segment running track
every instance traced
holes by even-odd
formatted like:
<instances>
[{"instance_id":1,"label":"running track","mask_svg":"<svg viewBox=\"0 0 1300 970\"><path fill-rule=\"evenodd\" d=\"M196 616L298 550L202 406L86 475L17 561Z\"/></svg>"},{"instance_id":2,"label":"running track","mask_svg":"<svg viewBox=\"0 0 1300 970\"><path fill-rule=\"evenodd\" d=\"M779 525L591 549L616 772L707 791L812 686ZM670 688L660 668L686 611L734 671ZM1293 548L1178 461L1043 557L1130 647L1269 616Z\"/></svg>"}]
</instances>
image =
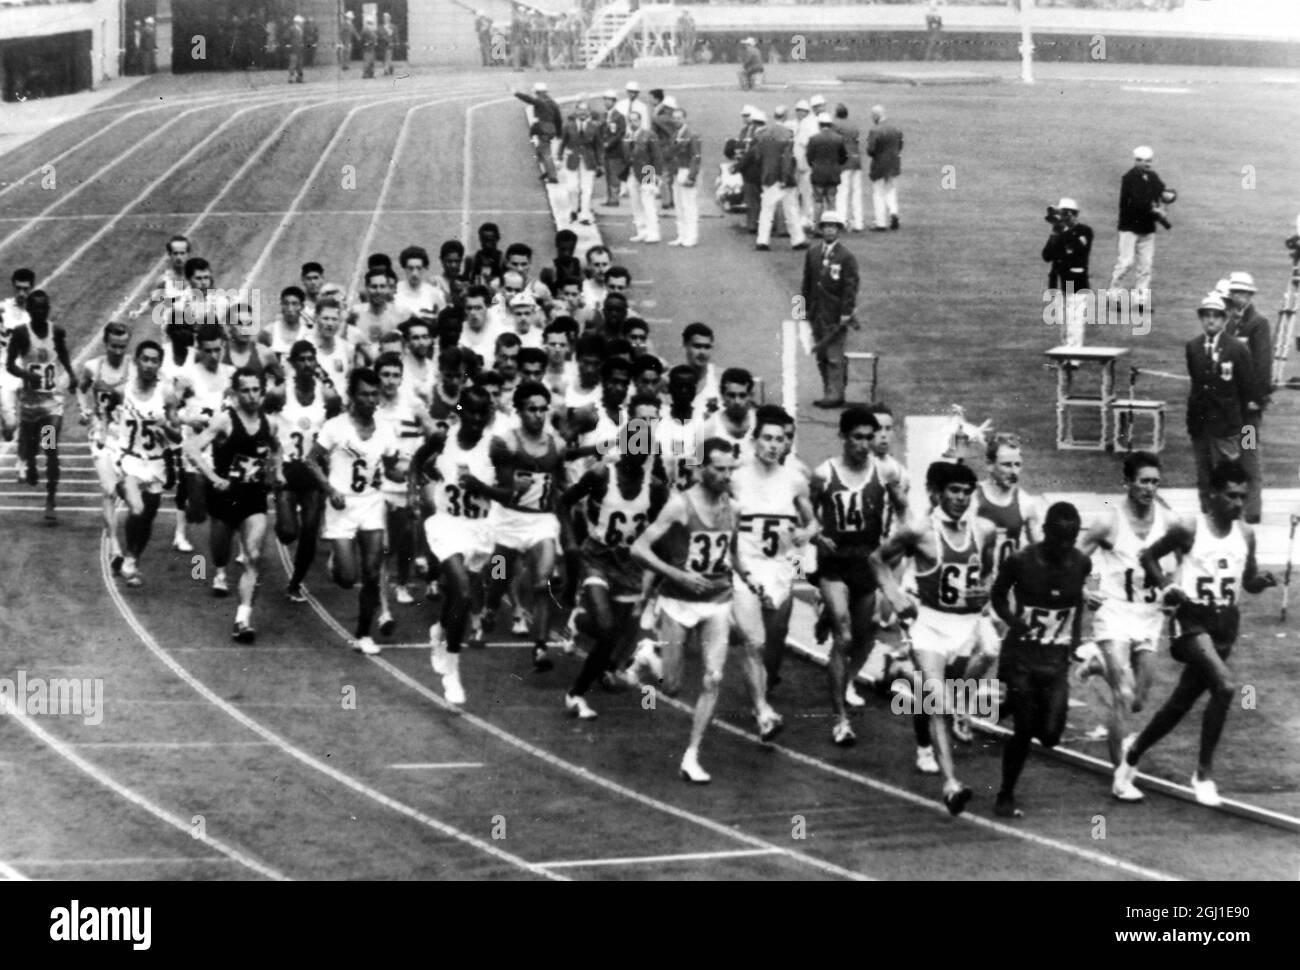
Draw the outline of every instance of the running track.
<instances>
[{"instance_id":1,"label":"running track","mask_svg":"<svg viewBox=\"0 0 1300 970\"><path fill-rule=\"evenodd\" d=\"M714 784L693 789L675 779L689 719L680 705L631 693L592 697L601 719L581 724L564 717L560 698L579 661L566 657L544 678L532 673L525 651L503 647L470 653L463 666L470 703L462 714L444 704L421 643L431 617L427 606L400 608L397 641L414 646L365 659L344 646L356 599L313 576L314 603L293 608L282 599L283 564L272 555L257 615L260 643L247 649L228 640L233 604L209 598L197 560L167 550L168 513L143 564L146 587L122 590L107 572L92 515L70 513L57 530L4 511L5 525L3 610L6 632L0 676L103 677L107 710L97 728L73 718L12 716L0 721L0 774L8 793L0 812L0 873L15 878L830 878L1054 878L1061 879L1292 878L1294 834L1152 794L1141 807L1116 806L1098 776L1034 756L1023 781L1026 821L1006 825L989 813L999 765L996 744L964 751L960 773L978 792L968 816L950 820L938 800L938 781L913 773L910 728L874 703L861 718L858 748L831 747L822 669L791 660L776 702L790 725L774 749L754 740L736 667L729 670L717 724L703 750ZM304 258L318 258L344 283L365 253L420 240L429 248L489 217L545 254L553 226L526 150L518 105L489 80L464 75L416 78L364 89L320 83L156 104L147 86L0 159L0 266L36 264L81 360L91 352L105 312L140 300L167 234L186 231L216 267L218 285L261 288L266 312ZM40 166L55 158L56 189L40 188ZM65 492L94 492L90 482L68 482Z\"/></svg>"}]
</instances>

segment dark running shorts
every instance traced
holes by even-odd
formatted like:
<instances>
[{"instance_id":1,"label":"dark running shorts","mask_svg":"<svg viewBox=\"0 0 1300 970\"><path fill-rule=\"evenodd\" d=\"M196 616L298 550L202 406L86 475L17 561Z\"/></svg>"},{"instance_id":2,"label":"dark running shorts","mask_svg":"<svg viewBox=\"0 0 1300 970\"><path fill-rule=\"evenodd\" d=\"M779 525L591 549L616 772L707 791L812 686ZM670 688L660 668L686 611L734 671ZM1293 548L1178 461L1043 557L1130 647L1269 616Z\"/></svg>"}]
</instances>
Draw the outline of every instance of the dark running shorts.
<instances>
[{"instance_id":1,"label":"dark running shorts","mask_svg":"<svg viewBox=\"0 0 1300 970\"><path fill-rule=\"evenodd\" d=\"M1180 662L1186 662L1186 656L1182 648L1184 639L1203 634L1210 638L1220 655L1225 657L1238 635L1240 620L1239 610L1235 607L1216 610L1197 603L1183 602L1175 612L1171 629L1171 655Z\"/></svg>"}]
</instances>

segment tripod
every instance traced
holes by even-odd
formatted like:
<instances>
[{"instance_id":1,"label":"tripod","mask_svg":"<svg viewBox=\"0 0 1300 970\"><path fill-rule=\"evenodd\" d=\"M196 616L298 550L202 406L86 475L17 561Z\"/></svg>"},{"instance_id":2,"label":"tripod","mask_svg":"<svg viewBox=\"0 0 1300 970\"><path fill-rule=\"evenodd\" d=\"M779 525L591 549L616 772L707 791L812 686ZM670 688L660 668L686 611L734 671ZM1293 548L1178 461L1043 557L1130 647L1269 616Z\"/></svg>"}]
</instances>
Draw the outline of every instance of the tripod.
<instances>
[{"instance_id":1,"label":"tripod","mask_svg":"<svg viewBox=\"0 0 1300 970\"><path fill-rule=\"evenodd\" d=\"M1284 379L1285 369L1294 334L1297 310L1300 306L1300 231L1286 241L1293 266L1286 288L1275 331L1271 380L1272 386L1300 389L1300 378ZM1300 216L1297 221L1300 230Z\"/></svg>"}]
</instances>

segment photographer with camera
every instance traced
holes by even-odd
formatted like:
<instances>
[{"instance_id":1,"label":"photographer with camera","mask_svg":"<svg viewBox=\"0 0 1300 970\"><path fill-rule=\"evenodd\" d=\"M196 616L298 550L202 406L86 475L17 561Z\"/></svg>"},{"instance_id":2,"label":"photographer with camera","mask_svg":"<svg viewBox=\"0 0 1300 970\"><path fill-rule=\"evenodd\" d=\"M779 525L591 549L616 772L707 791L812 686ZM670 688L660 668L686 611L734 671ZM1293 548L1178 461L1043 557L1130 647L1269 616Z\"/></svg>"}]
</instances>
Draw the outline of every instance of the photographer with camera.
<instances>
[{"instance_id":1,"label":"photographer with camera","mask_svg":"<svg viewBox=\"0 0 1300 970\"><path fill-rule=\"evenodd\" d=\"M1150 147L1140 146L1134 150L1134 166L1122 176L1119 206L1119 253L1110 284L1111 290L1116 289L1136 262L1136 305L1140 307L1149 300L1153 258L1155 226L1158 222L1167 229L1171 228L1164 206L1176 198L1176 192L1167 188L1152 168L1153 151Z\"/></svg>"},{"instance_id":2,"label":"photographer with camera","mask_svg":"<svg viewBox=\"0 0 1300 970\"><path fill-rule=\"evenodd\" d=\"M1075 199L1062 198L1057 207L1048 207L1045 219L1052 225L1051 233L1042 251L1042 259L1050 264L1048 289L1060 291L1064 310L1066 346L1082 346L1084 342L1084 331L1090 287L1088 266L1094 235L1092 228L1077 221L1079 208Z\"/></svg>"}]
</instances>

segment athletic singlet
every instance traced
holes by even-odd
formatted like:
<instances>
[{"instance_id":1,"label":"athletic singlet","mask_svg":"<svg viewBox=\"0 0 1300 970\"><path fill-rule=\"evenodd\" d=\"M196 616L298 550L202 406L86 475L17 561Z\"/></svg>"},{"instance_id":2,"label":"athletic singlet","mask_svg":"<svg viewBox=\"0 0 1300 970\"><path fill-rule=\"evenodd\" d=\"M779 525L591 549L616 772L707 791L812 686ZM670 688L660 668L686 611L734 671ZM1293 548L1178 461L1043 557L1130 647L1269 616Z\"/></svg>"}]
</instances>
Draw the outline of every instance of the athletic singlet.
<instances>
[{"instance_id":1,"label":"athletic singlet","mask_svg":"<svg viewBox=\"0 0 1300 970\"><path fill-rule=\"evenodd\" d=\"M692 497L691 490L682 494L688 513L688 524L673 522L659 542L661 559L672 566L717 582L716 588L701 594L692 592L666 577L660 587L661 595L686 601L719 603L728 601L732 594L731 580L733 567L731 559L730 543L735 521L735 509L725 497L716 510L717 521L708 524L701 516Z\"/></svg>"},{"instance_id":2,"label":"athletic singlet","mask_svg":"<svg viewBox=\"0 0 1300 970\"><path fill-rule=\"evenodd\" d=\"M232 345L228 342L224 346L221 358L221 363L230 367L232 371L242 367L249 368L259 375L264 377L267 372L267 366L263 361L262 356L258 349L260 345L252 342L249 346L247 360L241 364L234 361L232 354Z\"/></svg>"},{"instance_id":3,"label":"athletic singlet","mask_svg":"<svg viewBox=\"0 0 1300 970\"><path fill-rule=\"evenodd\" d=\"M704 441L711 437L719 437L729 442L732 446L734 457L738 460L752 456L754 451L753 430L753 421L752 414L745 429L738 435L732 433L721 412L716 412L703 421L700 431L700 440Z\"/></svg>"},{"instance_id":4,"label":"athletic singlet","mask_svg":"<svg viewBox=\"0 0 1300 970\"><path fill-rule=\"evenodd\" d=\"M982 605L970 605L969 598L973 589L980 587L984 564L973 523L967 519L961 521L966 539L960 550L949 543L939 516L932 514L930 518L931 529L936 538L939 555L937 559L932 560L918 548L915 555L915 581L920 602L928 608L947 613L968 614L981 611Z\"/></svg>"},{"instance_id":5,"label":"athletic singlet","mask_svg":"<svg viewBox=\"0 0 1300 970\"><path fill-rule=\"evenodd\" d=\"M347 375L351 368L355 353L353 345L339 337L335 337L333 349L327 352L321 348L318 338L313 333L312 342L316 346L318 365L321 372L342 396L346 396Z\"/></svg>"},{"instance_id":6,"label":"athletic singlet","mask_svg":"<svg viewBox=\"0 0 1300 970\"><path fill-rule=\"evenodd\" d=\"M123 390L123 398L115 425L117 446L121 453L149 462L163 462L168 442L165 438L163 430L166 418L167 391L162 382L158 381L147 396L141 397L134 379Z\"/></svg>"},{"instance_id":7,"label":"athletic singlet","mask_svg":"<svg viewBox=\"0 0 1300 970\"><path fill-rule=\"evenodd\" d=\"M1153 505L1153 518L1150 530L1145 539L1139 538L1135 532L1124 507L1116 509L1118 522L1111 548L1099 548L1095 555L1100 564L1098 594L1107 599L1149 605L1158 610L1159 588L1150 585L1138 558L1140 552L1165 533L1170 525L1170 517L1157 500Z\"/></svg>"},{"instance_id":8,"label":"athletic singlet","mask_svg":"<svg viewBox=\"0 0 1300 970\"><path fill-rule=\"evenodd\" d=\"M299 400L296 387L291 383L285 387L285 402L283 408L273 416L273 422L282 453L284 462L302 462L311 451L318 435L327 417L323 394L319 385L313 386L313 397L310 403L303 405Z\"/></svg>"},{"instance_id":9,"label":"athletic singlet","mask_svg":"<svg viewBox=\"0 0 1300 970\"><path fill-rule=\"evenodd\" d=\"M314 332L313 324L304 316L300 316L298 327L291 334L287 329L282 318L278 316L271 322L270 335L270 349L278 355L282 361L289 357L293 344L300 340L310 340Z\"/></svg>"},{"instance_id":10,"label":"athletic singlet","mask_svg":"<svg viewBox=\"0 0 1300 970\"><path fill-rule=\"evenodd\" d=\"M999 566L1012 554L1020 549L1025 539L1024 526L1025 521L1021 506L1021 494L1018 486L1013 486L1011 502L1004 506L993 503L985 493L983 483L976 488L974 507L976 516L986 519L994 525L996 530L995 565Z\"/></svg>"},{"instance_id":11,"label":"athletic singlet","mask_svg":"<svg viewBox=\"0 0 1300 970\"><path fill-rule=\"evenodd\" d=\"M420 360L410 353L404 353L402 357L403 361L403 373L402 386L405 391L416 396L421 394L433 398L435 385L439 383L439 374L434 360L427 358Z\"/></svg>"},{"instance_id":12,"label":"athletic singlet","mask_svg":"<svg viewBox=\"0 0 1300 970\"><path fill-rule=\"evenodd\" d=\"M555 435L549 431L543 432L547 446L546 454L537 456L525 451L521 431L512 428L508 437L496 438L508 455L499 453L493 456L493 464L497 471L497 487L511 489L514 499L508 507L517 511L536 513L548 513L553 511L554 490L563 473L563 452Z\"/></svg>"},{"instance_id":13,"label":"athletic singlet","mask_svg":"<svg viewBox=\"0 0 1300 970\"><path fill-rule=\"evenodd\" d=\"M615 418L611 418L603 404L596 408L597 423L593 429L580 435L576 442L579 447L601 447L604 443L618 438L620 429L628 422L626 408L621 405ZM574 484L588 471L594 468L601 460L603 452L599 451L596 455L576 459L567 463L567 483Z\"/></svg>"},{"instance_id":14,"label":"athletic singlet","mask_svg":"<svg viewBox=\"0 0 1300 970\"><path fill-rule=\"evenodd\" d=\"M1014 592L1017 616L1028 629L1018 641L1033 646L1068 646L1071 641L1075 612L1081 600L1084 583L1091 568L1090 559L1077 549L1071 549L1063 564L1053 565L1042 556L1040 547L1036 543L1014 554L1017 580ZM1013 568L1010 559L1002 568Z\"/></svg>"},{"instance_id":15,"label":"athletic singlet","mask_svg":"<svg viewBox=\"0 0 1300 970\"><path fill-rule=\"evenodd\" d=\"M1228 534L1222 537L1213 536L1206 515L1199 514L1196 521L1196 531L1192 549L1182 557L1179 568L1178 585L1190 602L1214 609L1223 609L1236 606L1248 554L1248 544L1238 521L1234 521Z\"/></svg>"},{"instance_id":16,"label":"athletic singlet","mask_svg":"<svg viewBox=\"0 0 1300 970\"><path fill-rule=\"evenodd\" d=\"M26 418L61 415L63 411L60 375L61 364L57 356L55 341L55 328L53 323L48 323L45 337L37 337L29 323L25 329L27 345L25 351L19 358L18 368L39 378L39 383L34 387L25 383L19 388L18 393L22 415Z\"/></svg>"},{"instance_id":17,"label":"athletic singlet","mask_svg":"<svg viewBox=\"0 0 1300 970\"><path fill-rule=\"evenodd\" d=\"M217 475L228 480L235 486L266 487L268 466L275 441L270 424L265 415L259 413L256 431L249 433L236 409L227 409L230 419L231 431L213 445L213 466Z\"/></svg>"},{"instance_id":18,"label":"athletic singlet","mask_svg":"<svg viewBox=\"0 0 1300 970\"><path fill-rule=\"evenodd\" d=\"M607 473L604 493L599 502L587 501L586 515L592 527L589 531L589 538L611 549L624 549L630 547L644 531L649 522L652 478L648 468L643 471L641 486L631 500L624 497L618 485L618 476L616 468L610 468Z\"/></svg>"},{"instance_id":19,"label":"athletic singlet","mask_svg":"<svg viewBox=\"0 0 1300 970\"><path fill-rule=\"evenodd\" d=\"M109 364L106 357L100 356L88 362L87 368L92 377L90 392L93 402L93 420L90 435L101 446L109 438L111 429L117 416L114 401L122 395L126 386L135 377L130 357L125 357L116 372Z\"/></svg>"},{"instance_id":20,"label":"athletic singlet","mask_svg":"<svg viewBox=\"0 0 1300 970\"><path fill-rule=\"evenodd\" d=\"M738 553L745 559L767 559L788 558L793 548L791 534L799 523L795 499L807 485L796 467L776 464L769 473L756 459L751 458L738 466L732 475L732 492L739 522Z\"/></svg>"},{"instance_id":21,"label":"athletic singlet","mask_svg":"<svg viewBox=\"0 0 1300 970\"><path fill-rule=\"evenodd\" d=\"M187 420L203 419L205 426L221 407L224 399L230 388L234 368L227 363L219 363L215 373L203 366L191 361L180 370L180 376L186 378L193 394L185 401L185 413L183 417Z\"/></svg>"},{"instance_id":22,"label":"athletic singlet","mask_svg":"<svg viewBox=\"0 0 1300 970\"><path fill-rule=\"evenodd\" d=\"M689 489L694 483L693 469L698 461L698 449L703 440L699 433L701 424L693 417L682 420L667 414L656 422L655 431L658 453L661 457L669 485L675 490L682 491Z\"/></svg>"},{"instance_id":23,"label":"athletic singlet","mask_svg":"<svg viewBox=\"0 0 1300 970\"><path fill-rule=\"evenodd\" d=\"M434 387L428 410L434 425L449 438L455 435L459 426L459 394L456 399L449 400L444 396L440 385Z\"/></svg>"},{"instance_id":24,"label":"athletic singlet","mask_svg":"<svg viewBox=\"0 0 1300 970\"><path fill-rule=\"evenodd\" d=\"M398 450L401 457L408 460L413 456L423 439L423 427L417 415L418 411L423 405L418 398L405 396L400 388L397 397L391 402L381 400L374 414L375 424L383 424L389 429L398 442ZM406 487L404 483L394 482L385 478L381 486L384 491L397 493L405 491Z\"/></svg>"},{"instance_id":25,"label":"athletic singlet","mask_svg":"<svg viewBox=\"0 0 1300 970\"><path fill-rule=\"evenodd\" d=\"M871 457L864 472L850 473L839 459L827 459L817 470L816 475L826 482L825 491L820 495L818 512L825 536L834 541L839 550L833 557L865 558L879 546L883 530L883 517L887 494L877 462ZM854 485L855 477L861 481Z\"/></svg>"},{"instance_id":26,"label":"athletic singlet","mask_svg":"<svg viewBox=\"0 0 1300 970\"><path fill-rule=\"evenodd\" d=\"M335 490L349 497L360 498L375 495L384 479L384 457L399 455L398 442L391 429L377 420L369 438L363 439L349 414L341 414L325 422L317 437L317 443L329 456L329 485Z\"/></svg>"},{"instance_id":27,"label":"athletic singlet","mask_svg":"<svg viewBox=\"0 0 1300 970\"><path fill-rule=\"evenodd\" d=\"M492 481L493 469L489 453L491 438L485 434L473 448L464 450L456 436L448 437L441 452L424 465L425 473L434 483L434 506L436 514L469 519L482 519L487 516L491 500L481 495L468 496L459 484L460 476L466 472L485 484Z\"/></svg>"}]
</instances>

